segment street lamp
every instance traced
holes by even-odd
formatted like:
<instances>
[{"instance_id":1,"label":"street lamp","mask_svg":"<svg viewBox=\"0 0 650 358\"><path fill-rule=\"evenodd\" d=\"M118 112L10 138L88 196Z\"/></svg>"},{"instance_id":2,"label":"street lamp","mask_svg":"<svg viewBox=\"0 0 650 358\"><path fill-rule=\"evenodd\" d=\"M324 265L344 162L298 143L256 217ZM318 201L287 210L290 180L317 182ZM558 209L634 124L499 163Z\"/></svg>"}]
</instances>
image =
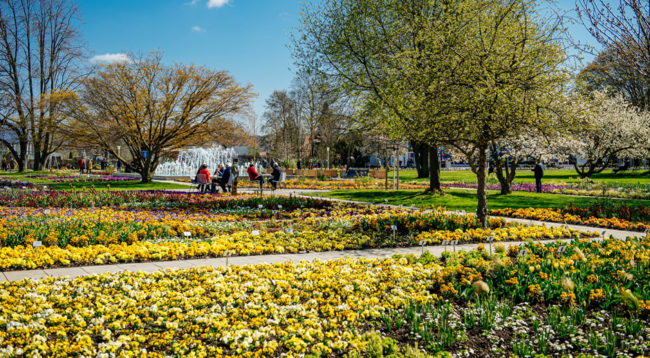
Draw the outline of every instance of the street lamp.
<instances>
[{"instance_id":1,"label":"street lamp","mask_svg":"<svg viewBox=\"0 0 650 358\"><path fill-rule=\"evenodd\" d=\"M330 147L328 147L326 148L327 154L327 168L329 171L330 167Z\"/></svg>"}]
</instances>

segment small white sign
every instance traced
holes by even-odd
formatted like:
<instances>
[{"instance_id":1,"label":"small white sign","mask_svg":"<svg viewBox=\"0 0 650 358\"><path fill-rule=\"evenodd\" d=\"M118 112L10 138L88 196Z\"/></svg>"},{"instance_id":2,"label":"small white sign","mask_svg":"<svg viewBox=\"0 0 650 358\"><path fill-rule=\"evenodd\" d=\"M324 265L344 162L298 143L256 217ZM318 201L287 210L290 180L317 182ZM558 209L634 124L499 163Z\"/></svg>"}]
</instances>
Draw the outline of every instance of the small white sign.
<instances>
[{"instance_id":1,"label":"small white sign","mask_svg":"<svg viewBox=\"0 0 650 358\"><path fill-rule=\"evenodd\" d=\"M293 233L293 229L292 228L289 228L285 229L286 233Z\"/></svg>"},{"instance_id":2,"label":"small white sign","mask_svg":"<svg viewBox=\"0 0 650 358\"><path fill-rule=\"evenodd\" d=\"M453 240L449 243L452 245L457 245L458 241L459 240Z\"/></svg>"},{"instance_id":3,"label":"small white sign","mask_svg":"<svg viewBox=\"0 0 650 358\"><path fill-rule=\"evenodd\" d=\"M564 253L566 251L567 247L566 246L562 246L558 248L558 252L560 253Z\"/></svg>"},{"instance_id":4,"label":"small white sign","mask_svg":"<svg viewBox=\"0 0 650 358\"><path fill-rule=\"evenodd\" d=\"M259 236L260 233L259 230L253 230L251 234L254 236Z\"/></svg>"},{"instance_id":5,"label":"small white sign","mask_svg":"<svg viewBox=\"0 0 650 358\"><path fill-rule=\"evenodd\" d=\"M522 258L523 257L528 253L526 249L522 249L523 250L520 250L519 254Z\"/></svg>"},{"instance_id":6,"label":"small white sign","mask_svg":"<svg viewBox=\"0 0 650 358\"><path fill-rule=\"evenodd\" d=\"M283 207L280 203L278 206L278 209L282 209Z\"/></svg>"},{"instance_id":7,"label":"small white sign","mask_svg":"<svg viewBox=\"0 0 650 358\"><path fill-rule=\"evenodd\" d=\"M226 250L223 255L226 257L231 257L233 253L232 250Z\"/></svg>"},{"instance_id":8,"label":"small white sign","mask_svg":"<svg viewBox=\"0 0 650 358\"><path fill-rule=\"evenodd\" d=\"M48 209L46 209L45 211L44 209L44 214L48 215L52 212Z\"/></svg>"},{"instance_id":9,"label":"small white sign","mask_svg":"<svg viewBox=\"0 0 650 358\"><path fill-rule=\"evenodd\" d=\"M42 246L42 242L40 241L34 241L32 244L33 247L36 248Z\"/></svg>"},{"instance_id":10,"label":"small white sign","mask_svg":"<svg viewBox=\"0 0 650 358\"><path fill-rule=\"evenodd\" d=\"M425 240L421 240L419 243L420 246L425 246L427 243L427 241Z\"/></svg>"},{"instance_id":11,"label":"small white sign","mask_svg":"<svg viewBox=\"0 0 650 358\"><path fill-rule=\"evenodd\" d=\"M391 230L396 231L397 230L397 226L395 225L391 225Z\"/></svg>"},{"instance_id":12,"label":"small white sign","mask_svg":"<svg viewBox=\"0 0 650 358\"><path fill-rule=\"evenodd\" d=\"M449 240L442 240L442 241L441 245L446 246L449 244Z\"/></svg>"},{"instance_id":13,"label":"small white sign","mask_svg":"<svg viewBox=\"0 0 650 358\"><path fill-rule=\"evenodd\" d=\"M190 231L185 231L184 234L185 237L190 237L192 235Z\"/></svg>"},{"instance_id":14,"label":"small white sign","mask_svg":"<svg viewBox=\"0 0 650 358\"><path fill-rule=\"evenodd\" d=\"M262 209L263 207L262 203L261 205L260 203L258 206L259 209Z\"/></svg>"}]
</instances>

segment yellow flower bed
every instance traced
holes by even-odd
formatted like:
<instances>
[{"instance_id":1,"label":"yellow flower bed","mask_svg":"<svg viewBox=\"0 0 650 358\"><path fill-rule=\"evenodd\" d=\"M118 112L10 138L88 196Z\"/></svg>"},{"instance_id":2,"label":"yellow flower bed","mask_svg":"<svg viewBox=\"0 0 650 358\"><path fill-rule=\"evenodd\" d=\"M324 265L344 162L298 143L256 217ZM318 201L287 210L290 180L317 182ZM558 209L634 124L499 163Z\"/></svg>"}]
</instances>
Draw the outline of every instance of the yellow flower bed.
<instances>
[{"instance_id":1,"label":"yellow flower bed","mask_svg":"<svg viewBox=\"0 0 650 358\"><path fill-rule=\"evenodd\" d=\"M226 251L232 251L232 255L255 255L277 253L295 253L306 250L313 251L321 251L351 249L369 244L370 237L363 235L323 231L317 232L308 231L299 233L288 234L284 232L268 233L261 232L258 236L248 232L239 232L229 235L219 235L207 241L169 242L140 242L105 245L92 245L85 247L68 246L64 248L56 246L41 247L36 249L30 246L0 247L0 269L31 269L56 266L85 265L143 261L170 260L211 256L223 256Z\"/></svg>"},{"instance_id":2,"label":"yellow flower bed","mask_svg":"<svg viewBox=\"0 0 650 358\"><path fill-rule=\"evenodd\" d=\"M595 232L588 232L562 227L556 227L550 228L543 226L513 226L493 229L469 229L465 231L460 230L450 231L435 231L423 232L417 235L415 240L419 242L424 239L428 244L438 244L445 240L457 240L461 243L474 242L482 242L491 237L496 241L519 241L529 239L539 240L569 238L580 238L597 237L600 235Z\"/></svg>"},{"instance_id":3,"label":"yellow flower bed","mask_svg":"<svg viewBox=\"0 0 650 358\"><path fill-rule=\"evenodd\" d=\"M85 265L148 261L169 260L204 257L222 257L226 251L231 251L232 255L241 256L280 253L296 253L302 251L322 251L352 249L393 245L392 241L373 240L370 236L337 230L335 231L305 231L289 233L283 231L271 232L261 232L257 235L247 231L242 231L226 235L219 235L207 241L154 242L138 241L127 243L104 245L91 245L84 247L67 246L65 249L58 246L47 246L36 249L30 246L0 247L0 269L31 269L56 266ZM440 230L420 233L414 238L402 236L398 237L399 243L415 246L422 240L426 240L428 244L438 244L443 240L458 240L463 243L472 242L481 242L491 236L497 241L535 239L549 239L599 236L595 233L583 232L566 228L556 228L516 226L491 230L476 229L449 231Z\"/></svg>"},{"instance_id":4,"label":"yellow flower bed","mask_svg":"<svg viewBox=\"0 0 650 358\"><path fill-rule=\"evenodd\" d=\"M563 212L559 209L532 208L520 209L513 209L508 208L504 209L493 209L488 214L493 215L527 219L583 225L611 228L622 230L628 230L643 231L650 229L650 225L639 222L635 222L623 219L615 218L581 217L581 216Z\"/></svg>"},{"instance_id":5,"label":"yellow flower bed","mask_svg":"<svg viewBox=\"0 0 650 358\"><path fill-rule=\"evenodd\" d=\"M234 267L217 269L206 268L148 273L126 273L95 275L72 279L26 280L14 283L0 284L0 356L22 355L63 357L71 355L153 357L175 356L206 357L240 356L245 357L277 355L284 352L288 358L307 354L340 355L353 349L362 350L365 343L359 332L369 319L378 317L387 309L398 307L410 301L429 302L437 300L427 289L438 274L440 267L436 265L408 264L406 259L343 259L335 261Z\"/></svg>"}]
</instances>

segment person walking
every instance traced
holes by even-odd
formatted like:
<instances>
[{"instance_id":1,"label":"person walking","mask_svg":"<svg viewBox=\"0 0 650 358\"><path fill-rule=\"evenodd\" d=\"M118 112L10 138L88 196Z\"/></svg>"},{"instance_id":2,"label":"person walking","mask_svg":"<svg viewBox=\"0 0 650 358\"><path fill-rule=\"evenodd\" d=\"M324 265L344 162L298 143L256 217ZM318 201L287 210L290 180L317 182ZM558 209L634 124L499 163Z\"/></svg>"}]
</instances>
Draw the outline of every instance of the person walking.
<instances>
[{"instance_id":1,"label":"person walking","mask_svg":"<svg viewBox=\"0 0 650 358\"><path fill-rule=\"evenodd\" d=\"M8 169L7 160L4 158L3 157L1 164L2 171L5 171L5 173Z\"/></svg>"},{"instance_id":2,"label":"person walking","mask_svg":"<svg viewBox=\"0 0 650 358\"><path fill-rule=\"evenodd\" d=\"M247 170L247 172L250 181L259 181L260 183L260 189L262 192L263 188L264 180L263 176L258 173L255 168L252 162Z\"/></svg>"},{"instance_id":3,"label":"person walking","mask_svg":"<svg viewBox=\"0 0 650 358\"><path fill-rule=\"evenodd\" d=\"M544 169L540 162L540 160L538 159L535 166L532 170L534 173L535 180L536 184L536 189L537 193L542 193L542 178L544 175Z\"/></svg>"},{"instance_id":4,"label":"person walking","mask_svg":"<svg viewBox=\"0 0 650 358\"><path fill-rule=\"evenodd\" d=\"M80 158L78 162L78 165L80 170L80 174L82 174L84 173L85 165L85 160L82 158Z\"/></svg>"}]
</instances>

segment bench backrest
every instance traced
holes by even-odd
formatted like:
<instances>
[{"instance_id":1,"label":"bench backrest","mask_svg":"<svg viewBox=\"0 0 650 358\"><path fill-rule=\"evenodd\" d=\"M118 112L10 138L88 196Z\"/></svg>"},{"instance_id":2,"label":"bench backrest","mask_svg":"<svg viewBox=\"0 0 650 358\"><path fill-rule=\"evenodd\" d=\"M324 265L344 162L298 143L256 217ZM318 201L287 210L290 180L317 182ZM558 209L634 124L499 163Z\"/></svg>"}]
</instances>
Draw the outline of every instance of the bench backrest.
<instances>
[{"instance_id":1,"label":"bench backrest","mask_svg":"<svg viewBox=\"0 0 650 358\"><path fill-rule=\"evenodd\" d=\"M204 174L198 174L198 182L201 184L207 184L209 182L207 176Z\"/></svg>"}]
</instances>

